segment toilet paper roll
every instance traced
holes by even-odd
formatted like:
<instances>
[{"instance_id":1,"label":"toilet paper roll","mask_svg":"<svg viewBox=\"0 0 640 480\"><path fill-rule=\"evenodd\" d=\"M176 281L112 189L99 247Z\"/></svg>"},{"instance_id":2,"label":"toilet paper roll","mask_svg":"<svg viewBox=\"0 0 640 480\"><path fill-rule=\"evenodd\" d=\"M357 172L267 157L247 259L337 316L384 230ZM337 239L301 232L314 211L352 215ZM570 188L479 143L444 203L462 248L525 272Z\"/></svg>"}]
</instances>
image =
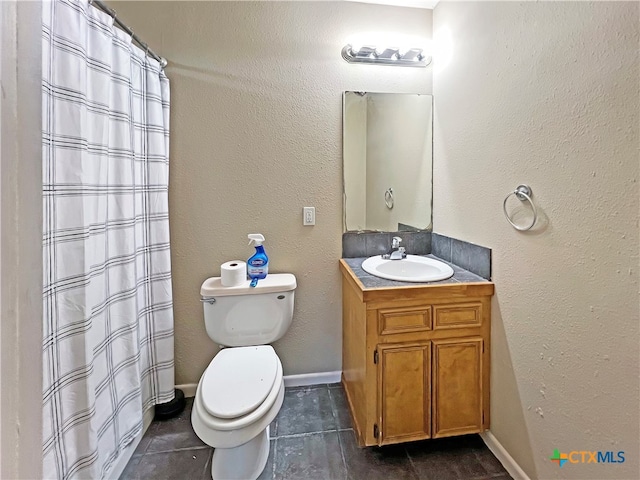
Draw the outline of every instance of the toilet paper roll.
<instances>
[{"instance_id":1,"label":"toilet paper roll","mask_svg":"<svg viewBox=\"0 0 640 480\"><path fill-rule=\"evenodd\" d=\"M235 260L226 262L221 265L221 282L223 286L233 287L241 285L246 280L247 276L246 263L242 261Z\"/></svg>"}]
</instances>

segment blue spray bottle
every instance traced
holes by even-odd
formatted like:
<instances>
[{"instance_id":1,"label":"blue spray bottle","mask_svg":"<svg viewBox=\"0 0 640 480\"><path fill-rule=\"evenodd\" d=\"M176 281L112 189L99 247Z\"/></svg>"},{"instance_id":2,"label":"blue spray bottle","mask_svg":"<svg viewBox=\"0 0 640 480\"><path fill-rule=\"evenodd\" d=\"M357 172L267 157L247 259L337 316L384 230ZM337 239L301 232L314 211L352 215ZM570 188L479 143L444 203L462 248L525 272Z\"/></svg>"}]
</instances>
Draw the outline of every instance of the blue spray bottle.
<instances>
[{"instance_id":1,"label":"blue spray bottle","mask_svg":"<svg viewBox=\"0 0 640 480\"><path fill-rule=\"evenodd\" d=\"M255 287L259 279L265 279L268 273L268 263L269 261L262 244L266 240L262 234L249 234L248 236L250 245L255 242L256 253L247 260L247 273L251 280L250 287Z\"/></svg>"}]
</instances>

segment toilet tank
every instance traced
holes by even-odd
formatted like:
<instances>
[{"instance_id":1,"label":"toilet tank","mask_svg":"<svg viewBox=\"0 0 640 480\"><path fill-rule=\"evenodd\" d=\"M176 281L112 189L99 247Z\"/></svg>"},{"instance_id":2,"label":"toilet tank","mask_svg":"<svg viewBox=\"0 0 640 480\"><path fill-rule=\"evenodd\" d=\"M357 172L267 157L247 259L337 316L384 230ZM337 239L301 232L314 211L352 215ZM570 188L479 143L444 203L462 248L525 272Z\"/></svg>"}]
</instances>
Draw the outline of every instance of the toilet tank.
<instances>
[{"instance_id":1,"label":"toilet tank","mask_svg":"<svg viewBox=\"0 0 640 480\"><path fill-rule=\"evenodd\" d=\"M201 293L204 310L204 320L207 333L211 339L220 345L232 347L270 344L283 336L292 322L294 302L294 291L297 285L295 276L291 274L269 274L265 279L259 280L256 287L249 287L249 281L245 281L242 285L235 287L223 287L220 277L210 277L202 284Z\"/></svg>"}]
</instances>

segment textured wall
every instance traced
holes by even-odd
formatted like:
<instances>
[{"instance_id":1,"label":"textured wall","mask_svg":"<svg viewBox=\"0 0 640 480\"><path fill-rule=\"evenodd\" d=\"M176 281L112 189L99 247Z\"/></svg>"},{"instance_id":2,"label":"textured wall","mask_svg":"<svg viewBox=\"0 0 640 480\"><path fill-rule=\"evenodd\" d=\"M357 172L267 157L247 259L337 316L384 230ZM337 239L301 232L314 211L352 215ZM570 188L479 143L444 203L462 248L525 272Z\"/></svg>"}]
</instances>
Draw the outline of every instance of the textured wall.
<instances>
[{"instance_id":1,"label":"textured wall","mask_svg":"<svg viewBox=\"0 0 640 480\"><path fill-rule=\"evenodd\" d=\"M0 3L0 79L2 87L0 103L1 144L0 155L0 265L0 374L2 389L0 393L0 479L29 479L42 478L41 444L42 432L42 253L41 88L41 35L42 15L40 2L22 2L11 0Z\"/></svg>"},{"instance_id":2,"label":"textured wall","mask_svg":"<svg viewBox=\"0 0 640 480\"><path fill-rule=\"evenodd\" d=\"M141 37L170 61L166 72L172 83L170 205L176 346L176 383L196 383L216 350L204 328L198 288L206 277L219 274L219 265L229 259L247 259L254 250L247 246L246 233L261 232L267 237L265 246L270 258L270 272L292 272L298 277L294 322L287 335L275 345L287 374L341 370L341 299L338 263L341 253L342 213L342 91L349 90L431 93L431 69L420 69L351 65L343 61L339 53L350 35L378 31L409 33L431 38L431 10L336 2L109 2ZM302 227L302 206L316 206L316 227Z\"/></svg>"},{"instance_id":3,"label":"textured wall","mask_svg":"<svg viewBox=\"0 0 640 480\"><path fill-rule=\"evenodd\" d=\"M639 158L639 3L579 2L467 3L441 2L434 11L434 36L448 28L453 42L450 64L434 73L435 118L434 123L434 230L492 248L496 295L493 303L492 432L532 478L639 478L638 346ZM534 232L518 233L504 219L501 204L506 194L522 181L531 185L543 219ZM575 450L626 450L626 463L616 465L565 465L562 469L548 460L555 447L564 452Z\"/></svg>"}]
</instances>

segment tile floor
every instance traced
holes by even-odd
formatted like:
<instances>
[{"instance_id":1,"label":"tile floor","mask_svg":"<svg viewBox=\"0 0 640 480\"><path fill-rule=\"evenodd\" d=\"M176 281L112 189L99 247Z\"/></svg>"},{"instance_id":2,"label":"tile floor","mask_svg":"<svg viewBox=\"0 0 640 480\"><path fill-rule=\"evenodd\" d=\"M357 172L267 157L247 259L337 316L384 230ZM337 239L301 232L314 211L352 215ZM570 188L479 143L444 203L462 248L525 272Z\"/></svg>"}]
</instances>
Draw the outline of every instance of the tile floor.
<instances>
[{"instance_id":1,"label":"tile floor","mask_svg":"<svg viewBox=\"0 0 640 480\"><path fill-rule=\"evenodd\" d=\"M397 479L432 480L505 480L511 478L477 435L434 440L382 447L359 448L356 443L343 390L340 384L290 388L286 390L283 407L271 426L271 448L267 466L259 479L295 480L302 479L333 480L338 479L361 480L393 480ZM167 421L152 423L119 480L156 480L165 479L211 480L210 466L212 449L201 442L191 429L190 418L192 399L188 399L187 409L178 417Z\"/></svg>"}]
</instances>

